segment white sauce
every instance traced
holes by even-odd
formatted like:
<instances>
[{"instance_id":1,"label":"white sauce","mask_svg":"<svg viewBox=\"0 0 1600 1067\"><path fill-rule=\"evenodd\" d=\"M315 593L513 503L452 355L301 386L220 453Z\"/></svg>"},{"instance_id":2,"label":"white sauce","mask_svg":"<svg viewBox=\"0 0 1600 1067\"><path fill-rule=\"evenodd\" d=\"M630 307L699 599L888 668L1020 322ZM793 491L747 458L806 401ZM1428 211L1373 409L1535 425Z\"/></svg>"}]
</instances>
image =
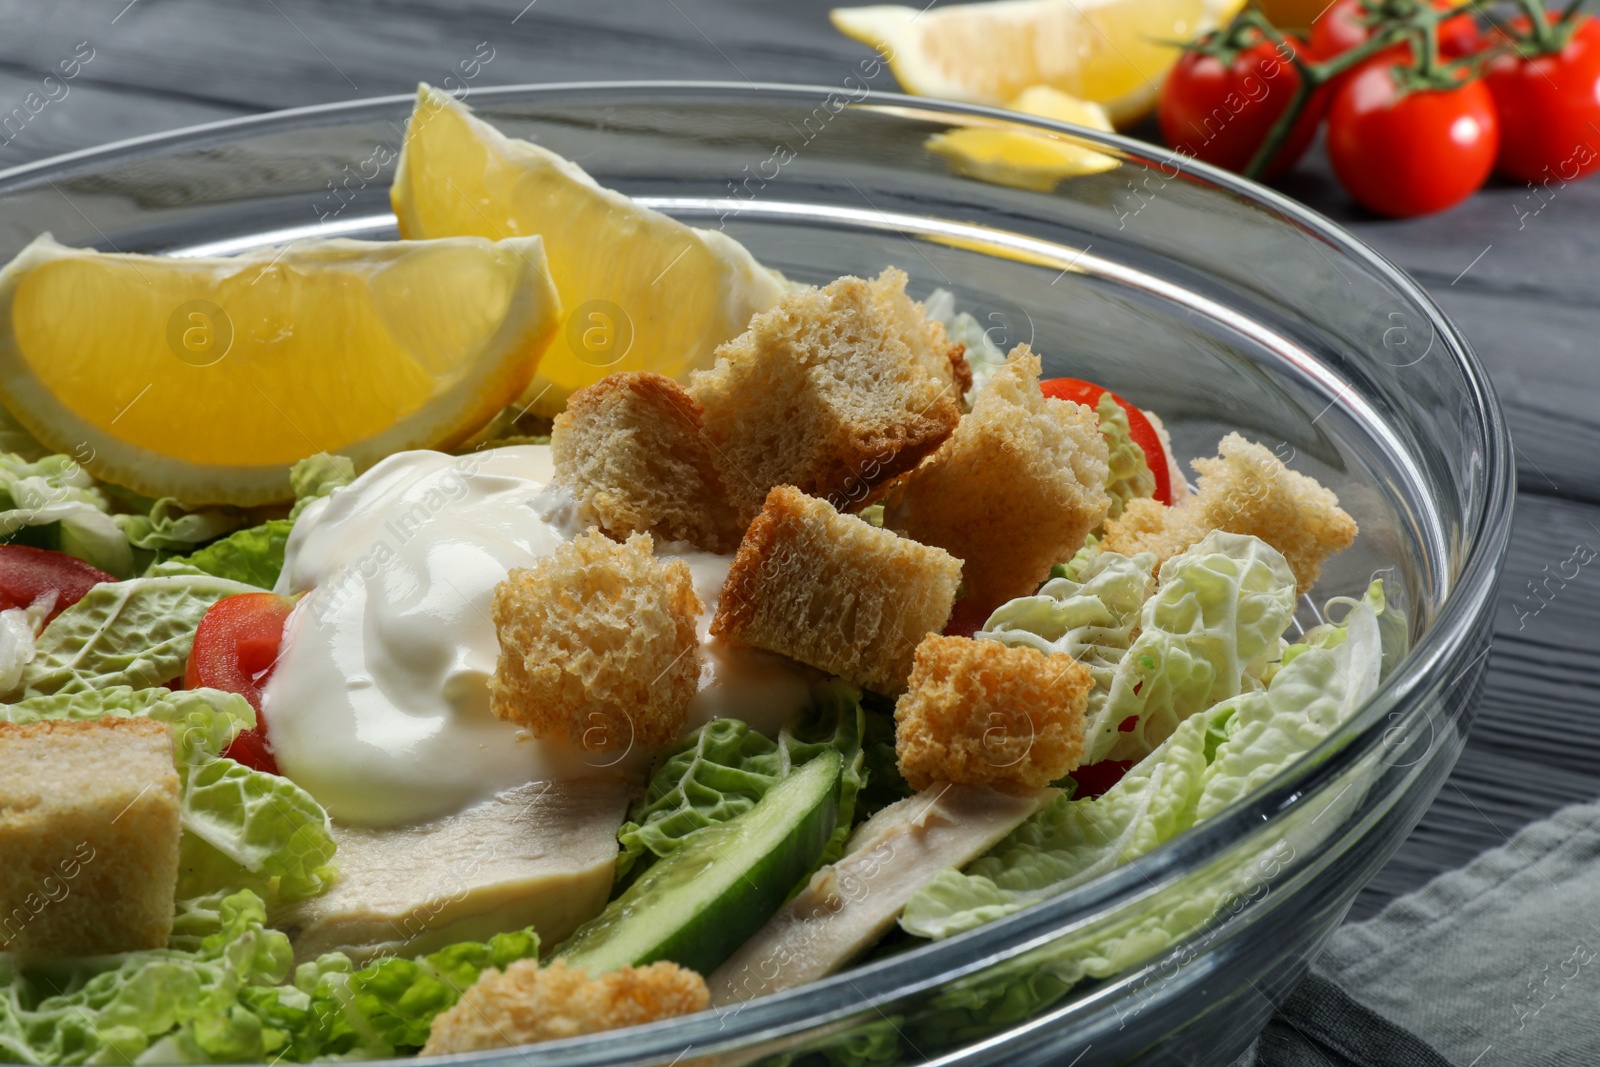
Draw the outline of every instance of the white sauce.
<instances>
[{"instance_id":1,"label":"white sauce","mask_svg":"<svg viewBox=\"0 0 1600 1067\"><path fill-rule=\"evenodd\" d=\"M658 544L660 555L681 559L689 565L697 595L706 609L698 625L702 646L700 689L690 704L687 728L691 729L718 717L742 719L760 732L773 737L788 718L808 705L810 683L825 676L788 658L758 649L731 645L709 635L709 627L733 557L704 552L676 543Z\"/></svg>"},{"instance_id":2,"label":"white sauce","mask_svg":"<svg viewBox=\"0 0 1600 1067\"><path fill-rule=\"evenodd\" d=\"M277 592L305 592L287 624L282 652L262 698L277 764L343 824L374 826L414 824L445 816L529 781L580 777L620 766L644 770L650 753L592 753L561 741L541 740L491 715L488 691L499 649L490 613L494 588L512 567L528 566L580 531L568 499L545 488L553 473L548 446L514 446L457 457L422 450L391 455L347 487L309 506L294 526ZM738 717L769 733L805 704L811 671L770 653L724 646L706 634L731 558L660 543L658 551L689 563L705 611L699 623L705 652L700 691L690 708L690 728L717 716Z\"/></svg>"}]
</instances>

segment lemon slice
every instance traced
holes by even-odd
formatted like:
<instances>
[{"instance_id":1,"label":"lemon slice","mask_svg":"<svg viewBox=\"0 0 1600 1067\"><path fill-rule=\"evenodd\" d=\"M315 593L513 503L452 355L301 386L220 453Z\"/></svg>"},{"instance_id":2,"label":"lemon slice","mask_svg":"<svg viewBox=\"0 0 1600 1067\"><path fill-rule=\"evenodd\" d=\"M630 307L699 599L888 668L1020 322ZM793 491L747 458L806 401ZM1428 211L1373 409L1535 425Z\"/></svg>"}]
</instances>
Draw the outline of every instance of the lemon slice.
<instances>
[{"instance_id":1,"label":"lemon slice","mask_svg":"<svg viewBox=\"0 0 1600 1067\"><path fill-rule=\"evenodd\" d=\"M1243 0L1002 0L922 9L893 5L834 9L830 17L840 31L881 51L906 93L1000 106L1039 84L1103 106L1120 127L1136 122L1154 107L1164 77L1178 57L1179 49L1168 42L1188 40L1219 25L1243 7Z\"/></svg>"},{"instance_id":2,"label":"lemon slice","mask_svg":"<svg viewBox=\"0 0 1600 1067\"><path fill-rule=\"evenodd\" d=\"M960 128L931 136L925 146L946 158L955 172L980 180L1016 187L1049 192L1064 178L1106 172L1118 166L1117 159L1060 135L986 124ZM1104 109L1043 85L1027 90L1009 104L1009 109L1110 132L1113 127Z\"/></svg>"},{"instance_id":3,"label":"lemon slice","mask_svg":"<svg viewBox=\"0 0 1600 1067\"><path fill-rule=\"evenodd\" d=\"M773 305L786 292L782 278L759 265L743 247L723 233L692 228L600 186L574 163L529 142L508 138L448 95L422 85L390 195L402 237L543 235L553 277L568 317L546 354L525 401L540 415L560 412L569 394L618 370L649 370L685 381L690 370L711 366L715 346L745 331L752 315Z\"/></svg>"},{"instance_id":4,"label":"lemon slice","mask_svg":"<svg viewBox=\"0 0 1600 1067\"><path fill-rule=\"evenodd\" d=\"M188 503L258 504L289 498L288 465L317 451L343 453L363 467L396 450L452 445L486 422L525 388L561 316L538 238L495 243L475 238L413 243L306 240L230 258L167 258L67 248L46 235L34 241L0 273L0 402L45 445L75 456L92 474L152 496L174 496Z\"/></svg>"}]
</instances>

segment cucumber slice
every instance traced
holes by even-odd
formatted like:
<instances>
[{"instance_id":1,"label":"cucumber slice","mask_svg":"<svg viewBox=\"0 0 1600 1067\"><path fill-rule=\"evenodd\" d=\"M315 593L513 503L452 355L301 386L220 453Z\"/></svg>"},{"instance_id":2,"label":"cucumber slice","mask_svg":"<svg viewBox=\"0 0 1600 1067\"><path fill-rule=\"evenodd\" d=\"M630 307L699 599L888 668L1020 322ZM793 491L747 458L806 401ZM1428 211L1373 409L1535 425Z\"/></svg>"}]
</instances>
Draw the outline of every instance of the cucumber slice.
<instances>
[{"instance_id":1,"label":"cucumber slice","mask_svg":"<svg viewBox=\"0 0 1600 1067\"><path fill-rule=\"evenodd\" d=\"M708 975L767 922L820 859L837 821L843 759L831 750L810 759L772 787L755 806L735 819L698 830L667 856L657 861L630 887L553 953L594 974L665 959Z\"/></svg>"}]
</instances>

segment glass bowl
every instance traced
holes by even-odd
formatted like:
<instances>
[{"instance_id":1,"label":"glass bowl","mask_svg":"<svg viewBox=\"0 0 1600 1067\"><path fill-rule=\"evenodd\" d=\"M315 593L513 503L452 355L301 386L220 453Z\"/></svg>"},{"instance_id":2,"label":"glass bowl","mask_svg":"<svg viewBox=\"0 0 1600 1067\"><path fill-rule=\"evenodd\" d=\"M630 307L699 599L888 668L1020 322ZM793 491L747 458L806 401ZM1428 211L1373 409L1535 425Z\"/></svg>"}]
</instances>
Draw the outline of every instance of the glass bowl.
<instances>
[{"instance_id":1,"label":"glass bowl","mask_svg":"<svg viewBox=\"0 0 1600 1067\"><path fill-rule=\"evenodd\" d=\"M1246 802L1112 873L1010 917L957 937L875 959L831 978L735 1008L614 1033L457 1058L483 1064L866 1063L1228 1063L1243 1050L1375 873L1427 808L1459 753L1479 695L1495 575L1506 546L1513 489L1508 436L1487 379L1462 338L1415 282L1337 226L1271 191L1132 141L987 109L867 92L853 75L832 88L656 82L475 89L469 102L506 133L534 140L578 162L599 181L697 226L725 229L764 262L805 283L902 266L915 294L946 288L1004 350L1025 340L1043 355L1046 372L1096 380L1163 416L1182 459L1211 454L1221 434L1236 428L1331 487L1362 526L1357 544L1329 564L1316 596L1358 592L1381 570L1411 646L1360 716ZM67 244L177 255L236 251L312 234L394 238L387 194L412 99L393 97L219 123L85 151L0 173L0 250L8 257L45 229ZM1029 133L1097 148L1116 166L1055 184L1032 177L980 181L926 146L931 135L968 126ZM1153 922L1178 934L1126 952L1115 977L1071 985L1072 962L1114 932Z\"/></svg>"}]
</instances>

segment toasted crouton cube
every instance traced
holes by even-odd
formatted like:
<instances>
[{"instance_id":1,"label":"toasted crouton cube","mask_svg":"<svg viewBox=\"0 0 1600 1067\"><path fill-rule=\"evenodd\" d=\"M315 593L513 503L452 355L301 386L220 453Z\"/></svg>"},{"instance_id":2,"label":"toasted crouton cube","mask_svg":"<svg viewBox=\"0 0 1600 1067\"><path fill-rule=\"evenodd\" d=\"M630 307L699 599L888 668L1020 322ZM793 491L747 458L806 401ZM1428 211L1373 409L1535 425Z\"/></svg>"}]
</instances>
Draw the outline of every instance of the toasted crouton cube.
<instances>
[{"instance_id":1,"label":"toasted crouton cube","mask_svg":"<svg viewBox=\"0 0 1600 1067\"><path fill-rule=\"evenodd\" d=\"M703 431L701 407L682 386L668 377L648 372L615 373L569 397L566 410L555 418L550 439L557 483L568 488L577 498L579 517L618 539L643 531L668 541L686 541L710 552L729 552L737 545L742 529L727 498L709 442Z\"/></svg>"},{"instance_id":2,"label":"toasted crouton cube","mask_svg":"<svg viewBox=\"0 0 1600 1067\"><path fill-rule=\"evenodd\" d=\"M917 648L908 690L900 697L895 710L897 756L901 773L912 788L921 790L936 782L972 785L1043 787L1076 768L1085 754L1085 713L1092 682L1089 669L1065 653L1046 654L1030 648L1006 646L990 640L928 635Z\"/></svg>"},{"instance_id":3,"label":"toasted crouton cube","mask_svg":"<svg viewBox=\"0 0 1600 1067\"><path fill-rule=\"evenodd\" d=\"M179 784L174 765L172 728L166 723L140 718L107 717L94 720L50 720L27 724L0 724L0 895L0 944L25 957L76 957L165 947L171 931L179 858Z\"/></svg>"},{"instance_id":4,"label":"toasted crouton cube","mask_svg":"<svg viewBox=\"0 0 1600 1067\"><path fill-rule=\"evenodd\" d=\"M903 690L917 644L927 633L941 630L949 616L960 579L961 563L941 549L922 545L848 515L787 485L770 492L763 510L747 530L720 595L710 633L791 657L865 687L891 696Z\"/></svg>"},{"instance_id":5,"label":"toasted crouton cube","mask_svg":"<svg viewBox=\"0 0 1600 1067\"><path fill-rule=\"evenodd\" d=\"M771 488L784 483L848 509L868 503L875 486L911 468L948 436L960 417L960 394L948 378L937 377L907 346L897 320L879 307L869 282L846 276L823 288L791 293L770 310L756 315L745 333L719 347L715 367L692 375L691 392L704 409L704 424L720 462L724 483L742 525L755 518Z\"/></svg>"},{"instance_id":6,"label":"toasted crouton cube","mask_svg":"<svg viewBox=\"0 0 1600 1067\"><path fill-rule=\"evenodd\" d=\"M963 345L950 341L942 323L928 318L923 304L912 300L904 290L908 280L905 272L889 266L868 283L877 309L891 320L898 336L906 343L914 358L925 366L940 380L954 386L958 399L972 386L972 372L965 358Z\"/></svg>"},{"instance_id":7,"label":"toasted crouton cube","mask_svg":"<svg viewBox=\"0 0 1600 1067\"><path fill-rule=\"evenodd\" d=\"M1109 456L1094 412L1082 405L1043 397L1039 388L1040 360L1021 344L976 398L972 410L938 451L891 490L886 502L885 524L917 541L943 548L963 561L963 602L982 615L1011 598L1031 594L1053 565L1070 557L1105 519L1110 502L1105 490Z\"/></svg>"},{"instance_id":8,"label":"toasted crouton cube","mask_svg":"<svg viewBox=\"0 0 1600 1067\"><path fill-rule=\"evenodd\" d=\"M542 967L534 959L515 960L503 971L487 968L456 1004L432 1019L430 1036L420 1055L427 1056L506 1047L559 1039L632 1026L705 1010L710 1002L706 984L700 974L664 960L642 967L626 967L594 977L559 960Z\"/></svg>"},{"instance_id":9,"label":"toasted crouton cube","mask_svg":"<svg viewBox=\"0 0 1600 1067\"><path fill-rule=\"evenodd\" d=\"M521 724L539 737L558 737L587 748L604 750L658 746L676 739L686 720L689 702L698 689L699 649L696 624L702 609L685 562L656 559L650 534L636 534L620 545L592 529L528 568L514 569L495 591L492 611L501 650L491 688L491 708L499 718Z\"/></svg>"},{"instance_id":10,"label":"toasted crouton cube","mask_svg":"<svg viewBox=\"0 0 1600 1067\"><path fill-rule=\"evenodd\" d=\"M1159 415L1152 411L1144 410L1143 414L1156 433L1161 444L1169 476L1170 489L1174 502L1180 501L1188 495L1190 490L1182 471L1177 461L1176 455L1170 435Z\"/></svg>"},{"instance_id":11,"label":"toasted crouton cube","mask_svg":"<svg viewBox=\"0 0 1600 1067\"><path fill-rule=\"evenodd\" d=\"M1170 508L1151 500L1133 500L1120 518L1107 524L1103 548L1129 555L1143 551L1153 552L1161 562L1186 550L1214 529L1257 537L1282 552L1295 574L1300 595L1312 590L1328 557L1351 545L1357 533L1357 523L1339 507L1336 495L1309 477L1290 470L1268 449L1231 432L1219 444L1219 456L1191 463L1199 475L1196 492Z\"/></svg>"}]
</instances>

